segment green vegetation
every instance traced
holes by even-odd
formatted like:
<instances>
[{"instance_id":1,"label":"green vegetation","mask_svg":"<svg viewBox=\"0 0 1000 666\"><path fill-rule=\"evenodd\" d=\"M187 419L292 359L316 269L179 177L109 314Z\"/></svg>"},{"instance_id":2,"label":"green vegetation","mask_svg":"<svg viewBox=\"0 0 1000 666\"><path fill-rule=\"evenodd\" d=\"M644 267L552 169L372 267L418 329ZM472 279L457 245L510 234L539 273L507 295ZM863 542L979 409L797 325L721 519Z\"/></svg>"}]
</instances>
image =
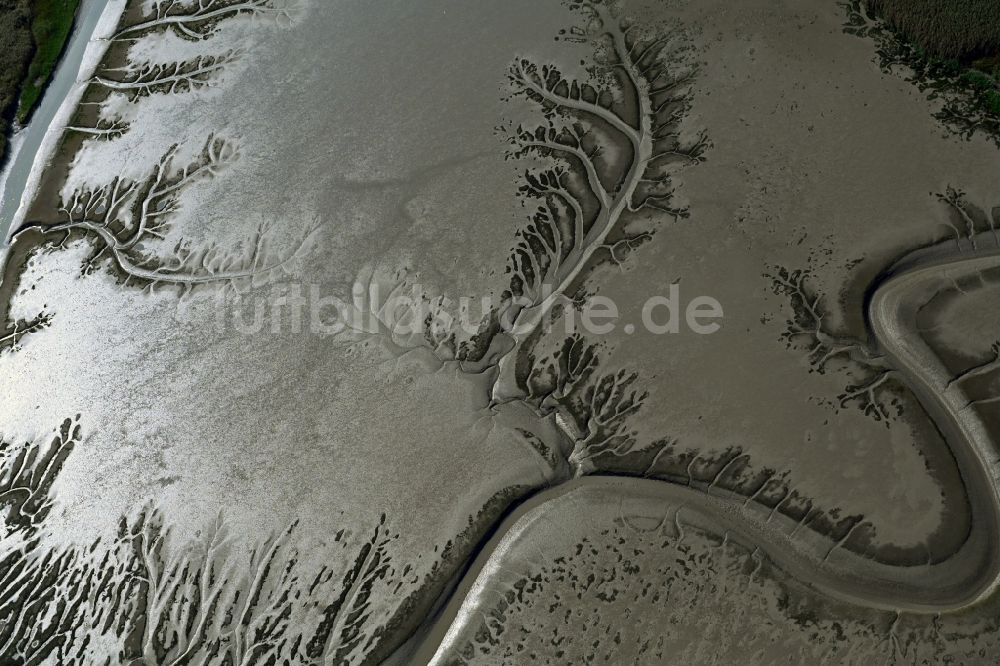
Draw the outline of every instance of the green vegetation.
<instances>
[{"instance_id":1,"label":"green vegetation","mask_svg":"<svg viewBox=\"0 0 1000 666\"><path fill-rule=\"evenodd\" d=\"M948 130L966 139L981 133L1000 146L1000 54L1000 0L852 0L844 3L849 15L845 32L874 40L882 69L900 74L939 104L934 115Z\"/></svg>"},{"instance_id":2,"label":"green vegetation","mask_svg":"<svg viewBox=\"0 0 1000 666\"><path fill-rule=\"evenodd\" d=\"M0 0L0 163L2 161L6 146L6 136L18 99L18 94L33 48L31 33L31 0Z\"/></svg>"},{"instance_id":3,"label":"green vegetation","mask_svg":"<svg viewBox=\"0 0 1000 666\"><path fill-rule=\"evenodd\" d=\"M968 60L984 56L995 56L1000 53L1000 0L867 0L869 8L923 49L936 56Z\"/></svg>"},{"instance_id":4,"label":"green vegetation","mask_svg":"<svg viewBox=\"0 0 1000 666\"><path fill-rule=\"evenodd\" d=\"M19 122L24 123L36 105L54 69L72 26L79 0L0 0L0 163L2 163L6 148L6 140L12 120L16 117Z\"/></svg>"},{"instance_id":5,"label":"green vegetation","mask_svg":"<svg viewBox=\"0 0 1000 666\"><path fill-rule=\"evenodd\" d=\"M25 122L33 109L50 77L72 28L79 0L35 0L31 30L36 49L23 85L18 113L18 121Z\"/></svg>"},{"instance_id":6,"label":"green vegetation","mask_svg":"<svg viewBox=\"0 0 1000 666\"><path fill-rule=\"evenodd\" d=\"M976 59L972 63L972 67L978 70L993 76L993 78L1000 79L1000 56L995 56Z\"/></svg>"}]
</instances>

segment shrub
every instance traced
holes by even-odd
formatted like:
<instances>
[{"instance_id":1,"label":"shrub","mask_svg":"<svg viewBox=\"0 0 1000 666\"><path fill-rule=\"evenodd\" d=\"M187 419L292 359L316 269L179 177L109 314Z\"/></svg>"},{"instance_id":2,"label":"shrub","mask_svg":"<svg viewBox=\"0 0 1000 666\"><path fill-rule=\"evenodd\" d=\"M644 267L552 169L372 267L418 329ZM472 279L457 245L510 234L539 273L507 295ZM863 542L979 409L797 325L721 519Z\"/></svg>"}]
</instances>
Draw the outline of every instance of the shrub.
<instances>
[{"instance_id":1,"label":"shrub","mask_svg":"<svg viewBox=\"0 0 1000 666\"><path fill-rule=\"evenodd\" d=\"M979 91L990 91L996 87L996 83L992 77L977 70L971 69L963 73L961 77L962 82Z\"/></svg>"},{"instance_id":2,"label":"shrub","mask_svg":"<svg viewBox=\"0 0 1000 666\"><path fill-rule=\"evenodd\" d=\"M986 93L984 103L990 113L996 116L1000 116L1000 92L994 90Z\"/></svg>"}]
</instances>

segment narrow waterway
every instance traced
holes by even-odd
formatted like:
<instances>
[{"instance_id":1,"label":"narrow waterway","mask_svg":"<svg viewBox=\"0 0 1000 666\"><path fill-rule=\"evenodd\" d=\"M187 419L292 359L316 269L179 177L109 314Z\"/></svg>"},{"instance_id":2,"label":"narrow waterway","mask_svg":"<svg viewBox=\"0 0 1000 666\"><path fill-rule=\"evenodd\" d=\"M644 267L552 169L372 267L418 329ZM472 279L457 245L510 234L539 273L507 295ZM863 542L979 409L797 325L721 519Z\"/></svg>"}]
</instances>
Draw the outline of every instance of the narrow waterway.
<instances>
[{"instance_id":1,"label":"narrow waterway","mask_svg":"<svg viewBox=\"0 0 1000 666\"><path fill-rule=\"evenodd\" d=\"M24 199L32 169L37 159L47 157L42 155L43 141L58 113L80 79L85 54L109 0L82 0L78 15L68 45L40 102L28 125L13 137L11 143L11 157L0 177L0 240L3 246L7 245L12 228Z\"/></svg>"}]
</instances>

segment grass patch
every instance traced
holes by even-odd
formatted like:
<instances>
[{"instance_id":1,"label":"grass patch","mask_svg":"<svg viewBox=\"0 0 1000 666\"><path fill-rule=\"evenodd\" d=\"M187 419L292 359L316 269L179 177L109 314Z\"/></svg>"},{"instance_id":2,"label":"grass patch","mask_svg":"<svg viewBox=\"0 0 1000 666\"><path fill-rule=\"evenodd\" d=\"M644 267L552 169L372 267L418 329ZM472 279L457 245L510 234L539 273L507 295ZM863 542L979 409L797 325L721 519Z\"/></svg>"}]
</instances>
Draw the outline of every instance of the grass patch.
<instances>
[{"instance_id":1,"label":"grass patch","mask_svg":"<svg viewBox=\"0 0 1000 666\"><path fill-rule=\"evenodd\" d=\"M993 32L1000 33L1000 16L987 26L981 26L980 37L969 37L960 49L953 43L950 50L932 50L898 26L898 21L893 21L872 7L894 5L896 0L848 0L842 3L849 17L844 32L873 40L882 70L900 75L918 87L929 99L938 102L934 115L950 132L967 139L982 133L1000 147L1000 55L974 56L975 51L971 45L986 43L981 35ZM1000 12L1000 0L968 0L951 7L944 15L953 16L961 10L973 12L988 6ZM916 14L917 8L941 5L937 0L911 0L907 10ZM932 14L926 21L942 21L937 14Z\"/></svg>"},{"instance_id":2,"label":"grass patch","mask_svg":"<svg viewBox=\"0 0 1000 666\"><path fill-rule=\"evenodd\" d=\"M2 162L6 146L6 135L17 104L19 91L33 48L31 32L31 5L29 0L0 0L0 162Z\"/></svg>"},{"instance_id":3,"label":"grass patch","mask_svg":"<svg viewBox=\"0 0 1000 666\"><path fill-rule=\"evenodd\" d=\"M870 8L923 49L936 56L971 60L979 57L1000 55L1000 0L866 0Z\"/></svg>"},{"instance_id":4,"label":"grass patch","mask_svg":"<svg viewBox=\"0 0 1000 666\"><path fill-rule=\"evenodd\" d=\"M34 4L34 13L31 25L31 32L36 48L23 84L17 116L19 122L24 123L32 112L50 78L72 28L79 0L36 0Z\"/></svg>"},{"instance_id":5,"label":"grass patch","mask_svg":"<svg viewBox=\"0 0 1000 666\"><path fill-rule=\"evenodd\" d=\"M974 68L985 73L990 74L994 78L1000 80L1000 56L993 56L995 57L979 58L973 61L971 65Z\"/></svg>"}]
</instances>

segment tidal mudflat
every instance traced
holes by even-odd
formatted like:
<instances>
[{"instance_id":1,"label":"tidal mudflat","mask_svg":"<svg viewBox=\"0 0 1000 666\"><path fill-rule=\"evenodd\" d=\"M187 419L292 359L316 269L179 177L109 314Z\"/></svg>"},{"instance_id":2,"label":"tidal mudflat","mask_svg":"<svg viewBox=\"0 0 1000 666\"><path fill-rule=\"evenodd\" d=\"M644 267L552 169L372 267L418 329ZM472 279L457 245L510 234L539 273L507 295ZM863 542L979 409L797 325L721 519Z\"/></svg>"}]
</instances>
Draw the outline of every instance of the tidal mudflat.
<instances>
[{"instance_id":1,"label":"tidal mudflat","mask_svg":"<svg viewBox=\"0 0 1000 666\"><path fill-rule=\"evenodd\" d=\"M371 663L644 663L800 660L992 663L1000 559L996 319L1000 151L983 133L955 137L912 83L880 68L873 40L844 31L850 14L836 3L546 2L243 0L110 1L103 10L73 98L45 135L48 159L29 177L3 273L0 343L0 496L8 507L0 556L0 656L14 663L366 664Z\"/></svg>"}]
</instances>

